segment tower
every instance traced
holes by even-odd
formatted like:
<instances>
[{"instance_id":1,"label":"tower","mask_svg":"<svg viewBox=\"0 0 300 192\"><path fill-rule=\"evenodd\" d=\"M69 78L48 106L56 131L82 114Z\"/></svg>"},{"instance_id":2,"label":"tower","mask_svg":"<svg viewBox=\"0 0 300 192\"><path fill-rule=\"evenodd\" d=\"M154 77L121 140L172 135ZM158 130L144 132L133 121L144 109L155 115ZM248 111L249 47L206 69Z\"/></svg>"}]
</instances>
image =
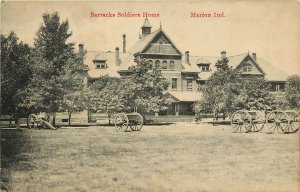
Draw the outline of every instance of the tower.
<instances>
[{"instance_id":1,"label":"tower","mask_svg":"<svg viewBox=\"0 0 300 192\"><path fill-rule=\"evenodd\" d=\"M141 26L142 32L142 37L147 36L145 35L151 34L151 29L152 27L147 17L146 17L142 27Z\"/></svg>"}]
</instances>

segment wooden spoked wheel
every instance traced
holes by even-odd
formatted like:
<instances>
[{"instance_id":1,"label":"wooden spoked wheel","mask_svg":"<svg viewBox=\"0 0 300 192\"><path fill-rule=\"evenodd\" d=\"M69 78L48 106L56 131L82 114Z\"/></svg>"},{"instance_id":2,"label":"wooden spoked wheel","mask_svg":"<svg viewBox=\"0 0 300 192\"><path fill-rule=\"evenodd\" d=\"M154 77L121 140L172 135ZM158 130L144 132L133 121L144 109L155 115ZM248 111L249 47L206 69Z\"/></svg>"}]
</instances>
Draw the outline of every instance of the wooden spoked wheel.
<instances>
[{"instance_id":1,"label":"wooden spoked wheel","mask_svg":"<svg viewBox=\"0 0 300 192\"><path fill-rule=\"evenodd\" d=\"M130 128L134 131L138 131L142 129L143 123L143 117L138 113L134 113L130 114L127 114L127 116L129 120L129 124Z\"/></svg>"},{"instance_id":2,"label":"wooden spoked wheel","mask_svg":"<svg viewBox=\"0 0 300 192\"><path fill-rule=\"evenodd\" d=\"M28 120L28 125L30 129L38 129L38 119L36 115L34 114L30 114L28 117L27 122Z\"/></svg>"},{"instance_id":3,"label":"wooden spoked wheel","mask_svg":"<svg viewBox=\"0 0 300 192\"><path fill-rule=\"evenodd\" d=\"M124 113L119 113L121 114L117 114L114 121L115 121L115 126L117 129L117 131L122 132L127 131L128 127L128 125L129 121L127 117Z\"/></svg>"},{"instance_id":4,"label":"wooden spoked wheel","mask_svg":"<svg viewBox=\"0 0 300 192\"><path fill-rule=\"evenodd\" d=\"M298 131L300 127L300 114L295 111L285 111L285 112L289 117L289 122L287 128L286 127L285 133L294 133Z\"/></svg>"},{"instance_id":5,"label":"wooden spoked wheel","mask_svg":"<svg viewBox=\"0 0 300 192\"><path fill-rule=\"evenodd\" d=\"M267 115L266 125L268 133L273 133L276 131L279 133L288 133L290 121L289 117L287 113L283 111L273 111Z\"/></svg>"},{"instance_id":6,"label":"wooden spoked wheel","mask_svg":"<svg viewBox=\"0 0 300 192\"><path fill-rule=\"evenodd\" d=\"M264 113L262 113L258 111L249 111L247 112L251 117L251 124L250 131L253 132L259 132L264 128L266 121L265 116L264 118Z\"/></svg>"},{"instance_id":7,"label":"wooden spoked wheel","mask_svg":"<svg viewBox=\"0 0 300 192\"><path fill-rule=\"evenodd\" d=\"M244 129L247 132L251 131L251 127L252 123L251 115L248 112L244 111L237 111L233 113L231 117L231 124L234 133L238 132L242 132Z\"/></svg>"}]
</instances>

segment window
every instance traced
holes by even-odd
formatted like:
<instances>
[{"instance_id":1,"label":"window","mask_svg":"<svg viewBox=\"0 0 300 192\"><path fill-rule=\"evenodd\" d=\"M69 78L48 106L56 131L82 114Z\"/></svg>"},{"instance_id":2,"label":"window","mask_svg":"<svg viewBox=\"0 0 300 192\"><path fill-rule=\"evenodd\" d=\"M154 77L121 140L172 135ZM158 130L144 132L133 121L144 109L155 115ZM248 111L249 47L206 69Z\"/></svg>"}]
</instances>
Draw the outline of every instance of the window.
<instances>
[{"instance_id":1,"label":"window","mask_svg":"<svg viewBox=\"0 0 300 192\"><path fill-rule=\"evenodd\" d=\"M192 91L193 89L192 90L192 85L193 79L191 78L187 78L187 91Z\"/></svg>"},{"instance_id":2,"label":"window","mask_svg":"<svg viewBox=\"0 0 300 192\"><path fill-rule=\"evenodd\" d=\"M155 66L156 68L160 68L160 61L158 60L155 61Z\"/></svg>"},{"instance_id":3,"label":"window","mask_svg":"<svg viewBox=\"0 0 300 192\"><path fill-rule=\"evenodd\" d=\"M170 69L174 69L175 68L175 64L174 61L170 61L170 67L169 65Z\"/></svg>"},{"instance_id":4,"label":"window","mask_svg":"<svg viewBox=\"0 0 300 192\"><path fill-rule=\"evenodd\" d=\"M278 84L276 84L275 89L278 93L280 90L280 85Z\"/></svg>"},{"instance_id":5,"label":"window","mask_svg":"<svg viewBox=\"0 0 300 192\"><path fill-rule=\"evenodd\" d=\"M251 72L252 71L252 67L251 64L246 64L245 66L244 64L243 71L246 72Z\"/></svg>"},{"instance_id":6,"label":"window","mask_svg":"<svg viewBox=\"0 0 300 192\"><path fill-rule=\"evenodd\" d=\"M162 64L162 68L165 69L167 69L167 61L164 60Z\"/></svg>"},{"instance_id":7,"label":"window","mask_svg":"<svg viewBox=\"0 0 300 192\"><path fill-rule=\"evenodd\" d=\"M171 82L172 88L173 89L177 89L177 78L172 78L172 84Z\"/></svg>"},{"instance_id":8,"label":"window","mask_svg":"<svg viewBox=\"0 0 300 192\"><path fill-rule=\"evenodd\" d=\"M201 69L203 71L209 71L209 66L207 65L203 65Z\"/></svg>"},{"instance_id":9,"label":"window","mask_svg":"<svg viewBox=\"0 0 300 192\"><path fill-rule=\"evenodd\" d=\"M209 71L210 70L209 65L210 64L204 64L206 65L202 64L198 64L198 66L201 70L202 71Z\"/></svg>"},{"instance_id":10,"label":"window","mask_svg":"<svg viewBox=\"0 0 300 192\"><path fill-rule=\"evenodd\" d=\"M105 61L97 61L95 62L96 66L97 69L102 69L107 68L106 63Z\"/></svg>"}]
</instances>

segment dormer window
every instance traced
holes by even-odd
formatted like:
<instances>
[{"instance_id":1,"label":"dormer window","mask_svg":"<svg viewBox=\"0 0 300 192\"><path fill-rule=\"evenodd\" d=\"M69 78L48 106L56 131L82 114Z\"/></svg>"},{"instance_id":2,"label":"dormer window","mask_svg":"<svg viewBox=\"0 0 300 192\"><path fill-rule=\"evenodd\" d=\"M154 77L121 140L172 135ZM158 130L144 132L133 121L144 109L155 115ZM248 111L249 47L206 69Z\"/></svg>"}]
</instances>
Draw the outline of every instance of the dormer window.
<instances>
[{"instance_id":1,"label":"dormer window","mask_svg":"<svg viewBox=\"0 0 300 192\"><path fill-rule=\"evenodd\" d=\"M250 64L245 64L243 67L243 71L246 72L251 72L252 70L252 65Z\"/></svg>"},{"instance_id":2,"label":"dormer window","mask_svg":"<svg viewBox=\"0 0 300 192\"><path fill-rule=\"evenodd\" d=\"M209 64L198 64L198 66L201 70L202 71L206 72L210 71L209 65L210 66Z\"/></svg>"},{"instance_id":3,"label":"dormer window","mask_svg":"<svg viewBox=\"0 0 300 192\"><path fill-rule=\"evenodd\" d=\"M100 60L98 61L94 61L94 63L96 67L96 69L103 69L107 68L106 61L107 60Z\"/></svg>"}]
</instances>

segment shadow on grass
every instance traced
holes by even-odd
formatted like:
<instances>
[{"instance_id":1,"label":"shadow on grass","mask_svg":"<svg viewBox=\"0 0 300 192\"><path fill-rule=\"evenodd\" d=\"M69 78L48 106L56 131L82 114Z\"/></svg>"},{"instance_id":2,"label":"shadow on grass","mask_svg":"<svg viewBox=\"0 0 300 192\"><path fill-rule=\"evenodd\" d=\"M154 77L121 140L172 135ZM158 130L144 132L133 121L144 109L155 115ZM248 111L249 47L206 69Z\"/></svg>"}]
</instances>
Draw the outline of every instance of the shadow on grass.
<instances>
[{"instance_id":1,"label":"shadow on grass","mask_svg":"<svg viewBox=\"0 0 300 192\"><path fill-rule=\"evenodd\" d=\"M23 130L5 129L1 129L1 191L8 191L10 187L11 177L11 175L12 171L17 170L25 171L33 169L32 168L32 167L29 161L28 162L28 157L22 153L27 151L33 146L29 139L29 137L28 133L21 131Z\"/></svg>"}]
</instances>

